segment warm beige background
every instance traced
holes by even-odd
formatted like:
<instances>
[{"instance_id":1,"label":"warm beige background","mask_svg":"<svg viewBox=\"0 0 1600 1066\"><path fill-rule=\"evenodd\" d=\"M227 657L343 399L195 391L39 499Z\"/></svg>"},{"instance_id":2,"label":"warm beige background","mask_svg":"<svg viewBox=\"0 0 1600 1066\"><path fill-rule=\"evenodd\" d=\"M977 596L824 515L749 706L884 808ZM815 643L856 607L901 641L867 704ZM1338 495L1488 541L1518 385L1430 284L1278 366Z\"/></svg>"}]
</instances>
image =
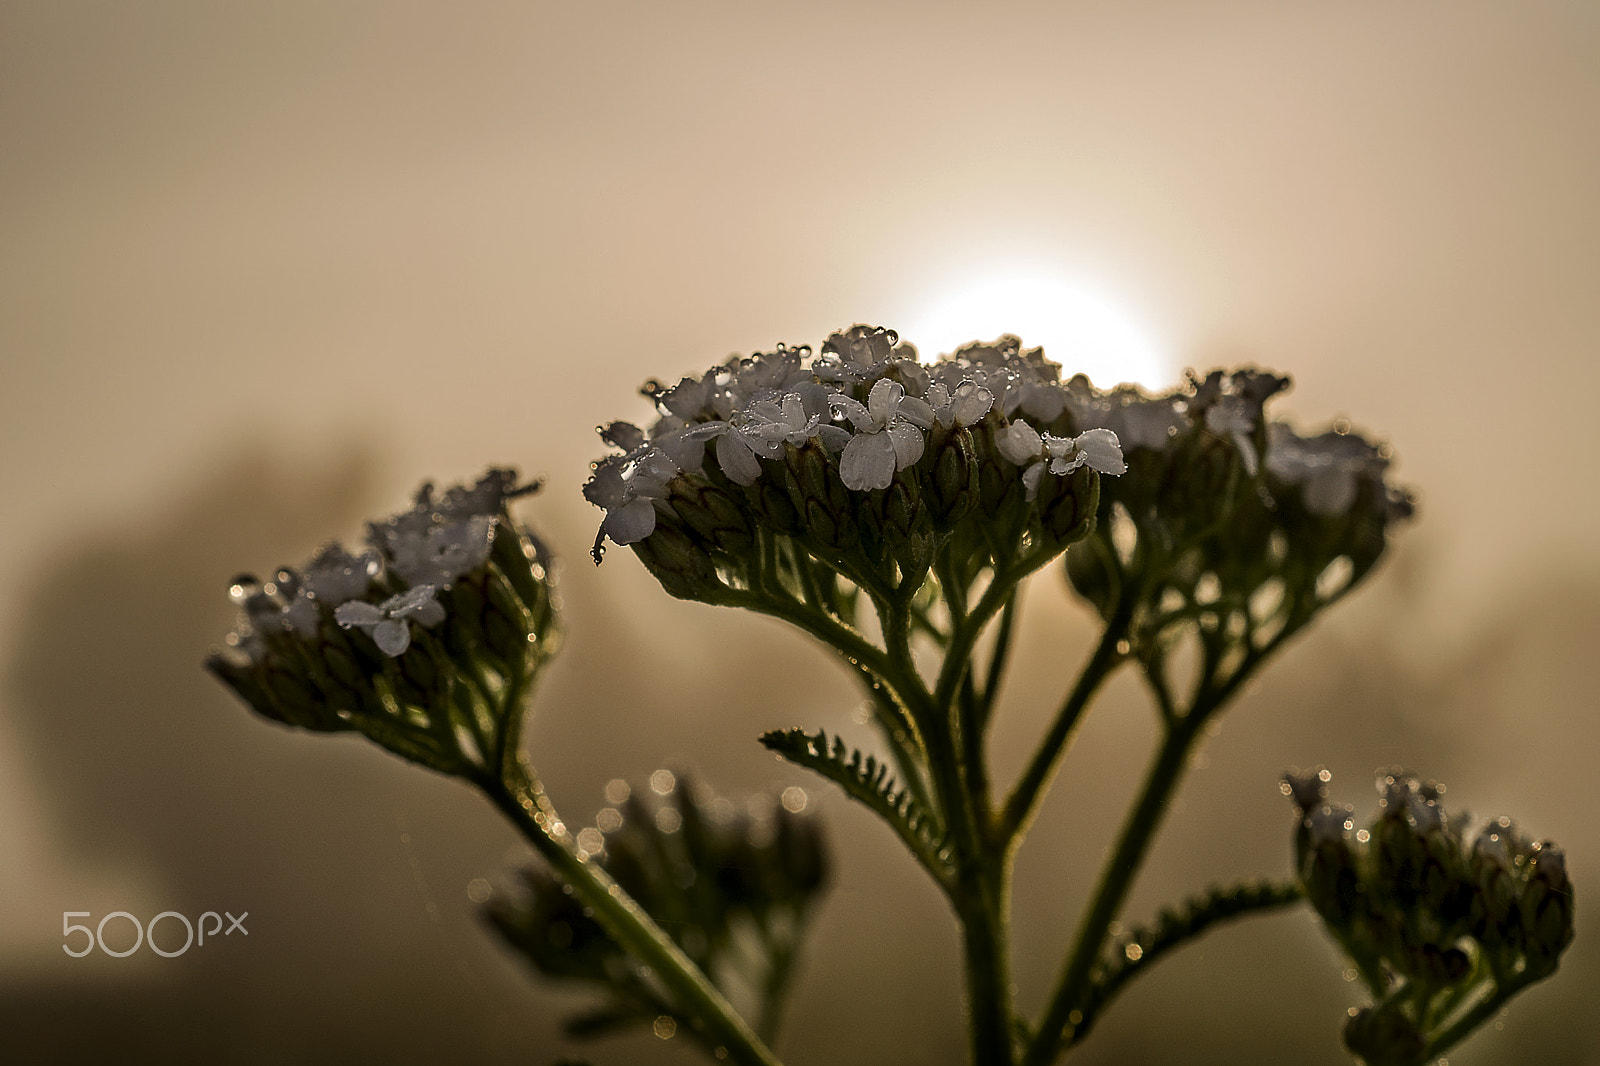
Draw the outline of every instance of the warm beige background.
<instances>
[{"instance_id":1,"label":"warm beige background","mask_svg":"<svg viewBox=\"0 0 1600 1066\"><path fill-rule=\"evenodd\" d=\"M606 779L692 764L729 790L801 781L749 739L764 727L847 725L854 697L821 655L778 627L667 600L624 552L597 573L583 557L597 516L577 495L601 420L644 415L633 388L777 341L812 342L850 322L910 323L959 286L1005 275L1062 278L1118 303L1177 365L1250 358L1293 373L1300 384L1282 408L1309 421L1345 414L1390 436L1424 512L1373 586L1283 657L1210 743L1133 904L1137 915L1214 877L1287 870L1288 813L1273 780L1284 765L1328 760L1342 795L1367 805L1372 767L1400 760L1450 782L1455 801L1563 841L1586 905L1600 885L1597 775L1596 344L1600 323L1600 13L1589 3L832 4L40 3L0 5L0 861L0 1031L21 1062L551 1062L564 998L530 982L475 926L464 886L515 862L512 836L475 797L359 744L290 734L252 719L197 668L231 617L222 589L237 569L265 570L403 500L419 477L464 478L494 460L549 477L528 513L565 555L571 642L543 691L529 743L570 818L592 814ZM814 790L836 831L839 883L820 922L782 1047L799 1064L959 1062L955 941L939 902L884 833L830 790ZM1084 1063L1342 1063L1333 1035L1353 994L1309 918L1298 913L1211 937L1127 995L1080 1058ZM1017 964L1021 1003L1037 1007L1152 727L1132 685L1121 685L1089 728L1020 865ZM1451 1062L1600 1063L1590 1008L1600 957L1582 931L1562 973ZM60 912L248 910L250 934L177 958L71 959L60 953ZM1053 573L1040 579L997 758L1013 768L1090 637ZM645 1036L596 1051L599 1062L690 1061Z\"/></svg>"}]
</instances>

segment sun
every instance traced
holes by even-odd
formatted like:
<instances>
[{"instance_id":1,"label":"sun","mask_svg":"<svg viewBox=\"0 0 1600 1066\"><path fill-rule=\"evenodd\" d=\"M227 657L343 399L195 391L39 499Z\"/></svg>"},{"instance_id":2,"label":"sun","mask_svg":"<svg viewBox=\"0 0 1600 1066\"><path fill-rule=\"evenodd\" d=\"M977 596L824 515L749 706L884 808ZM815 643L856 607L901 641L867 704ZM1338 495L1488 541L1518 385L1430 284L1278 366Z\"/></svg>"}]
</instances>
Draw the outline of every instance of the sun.
<instances>
[{"instance_id":1,"label":"sun","mask_svg":"<svg viewBox=\"0 0 1600 1066\"><path fill-rule=\"evenodd\" d=\"M1104 300L1067 281L1031 277L988 281L968 287L928 308L903 334L928 360L971 341L989 341L1007 332L1019 336L1027 347L1043 346L1047 355L1062 365L1064 377L1084 372L1095 386L1105 388L1129 381L1157 391L1172 386L1177 372L1172 360L1128 317Z\"/></svg>"}]
</instances>

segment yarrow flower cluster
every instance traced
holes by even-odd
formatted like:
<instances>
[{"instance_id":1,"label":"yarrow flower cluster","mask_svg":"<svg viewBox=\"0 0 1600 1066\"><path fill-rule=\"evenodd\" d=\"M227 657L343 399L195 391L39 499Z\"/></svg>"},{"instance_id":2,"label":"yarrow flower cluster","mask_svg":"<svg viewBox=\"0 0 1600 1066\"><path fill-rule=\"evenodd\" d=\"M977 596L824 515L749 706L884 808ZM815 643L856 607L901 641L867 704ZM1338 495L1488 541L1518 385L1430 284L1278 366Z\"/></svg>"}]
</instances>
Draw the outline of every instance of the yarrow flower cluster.
<instances>
[{"instance_id":1,"label":"yarrow flower cluster","mask_svg":"<svg viewBox=\"0 0 1600 1066\"><path fill-rule=\"evenodd\" d=\"M1391 531L1414 512L1411 494L1387 482L1388 450L1361 437L1343 423L1309 438L1267 415L1266 404L1290 385L1288 379L1254 367L1191 377L1181 388L1155 397L1125 386L1101 394L1080 378L1068 384L1069 406L1078 424L1107 428L1117 435L1130 468L1127 476L1108 482L1100 497L1098 519L1086 549L1069 553L1068 571L1073 583L1128 640L1168 713L1179 713L1165 670L1166 652L1177 638L1198 625L1202 659L1195 695L1226 693L1233 682L1365 577L1385 551Z\"/></svg>"},{"instance_id":2,"label":"yarrow flower cluster","mask_svg":"<svg viewBox=\"0 0 1600 1066\"><path fill-rule=\"evenodd\" d=\"M980 476L1019 487L1009 515L986 515L1000 526L1035 521L1055 505L1063 491L1041 492L1047 478L1064 483L1080 470L1115 476L1126 469L1115 432L1099 426L1070 432L1069 390L1060 383L1060 368L1010 336L988 345L973 344L928 365L890 329L859 326L829 337L818 354L803 346L737 358L669 387L650 381L643 390L658 412L648 430L620 421L601 428L602 438L620 451L598 462L584 495L606 512L592 552L598 563L606 542L635 546L672 592L697 598L707 595L707 581L754 544L761 527L779 536L800 536L824 553L863 550L869 564L898 555L903 570L914 568L908 546L946 535L977 506ZM1083 533L1084 507L1067 507L1068 519L1035 528L1034 539Z\"/></svg>"},{"instance_id":3,"label":"yarrow flower cluster","mask_svg":"<svg viewBox=\"0 0 1600 1066\"><path fill-rule=\"evenodd\" d=\"M1413 1065L1438 1056L1434 1047L1466 1004L1486 1016L1521 988L1551 974L1573 936L1573 894L1562 849L1548 841L1533 843L1523 838L1506 816L1490 821L1473 836L1468 816L1449 813L1441 803L1445 787L1398 768L1379 772L1380 807L1372 823L1358 830L1352 808L1327 802L1328 770L1319 767L1286 775L1282 788L1298 812L1295 848L1303 892L1364 977L1379 1003L1353 1013L1345 1029L1346 1045L1368 1063Z\"/></svg>"},{"instance_id":4,"label":"yarrow flower cluster","mask_svg":"<svg viewBox=\"0 0 1600 1066\"><path fill-rule=\"evenodd\" d=\"M776 616L821 641L857 680L880 747L863 749L821 728L773 728L759 738L772 753L827 780L882 819L947 899L961 925L970 1062L1044 1066L1079 1044L1123 987L1166 953L1218 924L1308 899L1365 979L1375 1002L1350 1016L1344 1042L1369 1066L1418 1066L1437 1059L1524 987L1551 974L1572 937L1573 897L1561 849L1524 840L1501 818L1474 836L1439 804L1443 788L1399 770L1380 775L1381 812L1360 831L1349 808L1328 803L1326 770L1287 776L1283 788L1297 806L1294 880L1219 885L1125 935L1118 931L1137 874L1187 764L1219 715L1270 655L1371 573L1414 503L1388 480L1389 451L1341 422L1307 436L1266 413L1289 379L1256 367L1212 371L1158 396L1129 385L1100 390L1008 335L924 362L892 330L858 325L809 346L731 358L697 376L643 387L655 413L647 427L615 421L599 429L613 453L596 462L583 494L605 512L591 552L598 564L608 542L628 546L670 595ZM497 901L486 914L504 941L548 977L600 987L606 1001L568 1024L573 1036L647 1025L664 1040L681 1032L716 1060L768 1066L798 941L826 877L826 855L800 789L788 789L770 819L746 817L725 801L702 802L665 770L651 777L652 801L613 780L595 826L570 832L519 747L525 697L558 639L550 557L507 507L534 488L493 469L477 482L438 494L425 485L410 509L370 525L358 551L329 543L302 567L232 582L241 620L207 666L261 715L313 730L358 730L391 752L472 784L521 830L542 860L521 898ZM1125 664L1139 667L1160 717L1159 746L1037 1019L1018 1013L1008 959L1009 865L1097 691ZM1103 619L1097 644L1014 781L1001 782L987 746L1014 641L1023 580L1064 554L1070 585Z\"/></svg>"},{"instance_id":5,"label":"yarrow flower cluster","mask_svg":"<svg viewBox=\"0 0 1600 1066\"><path fill-rule=\"evenodd\" d=\"M233 580L229 594L241 610L238 625L206 666L263 716L316 730L358 729L395 736L434 759L483 758L499 724L490 706L506 690L523 686L556 640L548 554L508 512L509 501L536 491L537 485L518 486L514 470L492 469L472 486L457 486L436 497L432 485L423 485L410 509L369 525L366 546L357 554L334 542L326 545L302 568L282 567L266 583L246 574ZM437 713L441 707L478 707L468 733L476 736L478 750L463 754L450 716Z\"/></svg>"}]
</instances>

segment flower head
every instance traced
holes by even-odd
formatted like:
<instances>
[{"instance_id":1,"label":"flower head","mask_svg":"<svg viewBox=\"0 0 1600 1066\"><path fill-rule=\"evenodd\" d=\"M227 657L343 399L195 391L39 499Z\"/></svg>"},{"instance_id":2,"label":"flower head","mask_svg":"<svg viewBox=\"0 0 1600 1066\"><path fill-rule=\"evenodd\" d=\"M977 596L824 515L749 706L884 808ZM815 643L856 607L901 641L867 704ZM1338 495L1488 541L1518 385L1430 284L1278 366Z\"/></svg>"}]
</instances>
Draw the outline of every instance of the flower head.
<instances>
[{"instance_id":1,"label":"flower head","mask_svg":"<svg viewBox=\"0 0 1600 1066\"><path fill-rule=\"evenodd\" d=\"M606 542L633 546L660 577L671 568L674 590L743 586L751 563L732 546L756 543L748 532L764 524L781 537L809 540L827 557L841 551L861 556L855 572L916 567L916 552L953 533L957 521L979 522L974 509L984 484L997 503L1014 486L1014 502L1003 507L1008 534L1056 552L1087 529L1088 509L1059 498L1093 491L1093 478L1041 498L1040 483L1047 474L1066 479L1082 468L1097 476L1125 470L1114 434L1090 425L1067 433L1069 398L1058 367L1013 338L963 348L927 366L891 330L858 325L830 336L815 354L806 346L732 360L668 389L652 383L644 391L656 406L657 420L646 430L612 422L601 436L619 451L598 461L584 495L605 511L593 551L598 562ZM1026 461L1004 462L1002 448L1015 453L1021 442L1030 448ZM987 551L988 540L973 536L970 551Z\"/></svg>"},{"instance_id":2,"label":"flower head","mask_svg":"<svg viewBox=\"0 0 1600 1066\"><path fill-rule=\"evenodd\" d=\"M318 730L360 729L403 754L452 773L484 753L460 751L454 731L422 724L471 704L449 696L463 676L481 688L486 677L509 689L522 685L554 649L556 630L547 554L508 511L508 502L537 488L518 485L512 470L491 470L475 484L455 487L438 496L424 484L410 509L369 524L367 547L355 554L335 542L324 546L303 569L283 568L269 584L240 576L229 592L242 611L237 627L206 665L257 712L287 723Z\"/></svg>"}]
</instances>

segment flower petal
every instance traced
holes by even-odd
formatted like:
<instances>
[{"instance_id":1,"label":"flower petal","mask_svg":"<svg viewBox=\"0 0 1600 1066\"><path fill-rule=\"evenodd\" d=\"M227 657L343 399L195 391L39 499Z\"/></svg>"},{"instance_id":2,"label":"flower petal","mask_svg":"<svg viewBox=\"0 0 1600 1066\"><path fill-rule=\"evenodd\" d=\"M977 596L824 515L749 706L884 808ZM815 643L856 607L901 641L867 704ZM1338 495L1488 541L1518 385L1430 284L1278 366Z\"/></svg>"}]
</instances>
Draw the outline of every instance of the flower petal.
<instances>
[{"instance_id":1,"label":"flower petal","mask_svg":"<svg viewBox=\"0 0 1600 1066\"><path fill-rule=\"evenodd\" d=\"M340 626L347 629L358 626L373 626L384 620L384 612L376 605L363 601L348 601L335 608L335 619Z\"/></svg>"},{"instance_id":2,"label":"flower petal","mask_svg":"<svg viewBox=\"0 0 1600 1066\"><path fill-rule=\"evenodd\" d=\"M654 530L656 515L653 504L647 499L638 499L608 514L602 525L604 532L618 545L632 544L649 536Z\"/></svg>"},{"instance_id":3,"label":"flower petal","mask_svg":"<svg viewBox=\"0 0 1600 1066\"><path fill-rule=\"evenodd\" d=\"M1002 456L1016 465L1021 465L1039 457L1043 442L1038 431L1026 422L1018 421L1012 423L995 436L996 445Z\"/></svg>"},{"instance_id":4,"label":"flower petal","mask_svg":"<svg viewBox=\"0 0 1600 1066\"><path fill-rule=\"evenodd\" d=\"M381 622L371 631L374 641L382 652L389 657L397 657L407 649L411 640L409 625L404 621L390 619Z\"/></svg>"},{"instance_id":5,"label":"flower petal","mask_svg":"<svg viewBox=\"0 0 1600 1066\"><path fill-rule=\"evenodd\" d=\"M1089 429L1073 439L1073 446L1078 449L1091 467L1102 474L1120 475L1126 472L1127 466L1116 434L1107 428Z\"/></svg>"},{"instance_id":6,"label":"flower petal","mask_svg":"<svg viewBox=\"0 0 1600 1066\"><path fill-rule=\"evenodd\" d=\"M875 383L869 393L867 407L873 422L878 429L884 427L896 416L900 404L905 395L905 390L899 383L887 378L882 378Z\"/></svg>"},{"instance_id":7,"label":"flower petal","mask_svg":"<svg viewBox=\"0 0 1600 1066\"><path fill-rule=\"evenodd\" d=\"M987 414L994 404L994 396L986 389L969 381L961 384L956 390L951 401L951 406L955 424L964 427L969 426L980 420Z\"/></svg>"},{"instance_id":8,"label":"flower petal","mask_svg":"<svg viewBox=\"0 0 1600 1066\"><path fill-rule=\"evenodd\" d=\"M731 429L716 438L715 454L719 466L729 479L740 485L747 486L752 484L760 477L761 471L760 463L748 442L738 431Z\"/></svg>"},{"instance_id":9,"label":"flower petal","mask_svg":"<svg viewBox=\"0 0 1600 1066\"><path fill-rule=\"evenodd\" d=\"M845 447L840 460L840 477L846 486L857 491L886 488L892 481L895 470L896 454L895 445L887 433L862 433L854 436Z\"/></svg>"},{"instance_id":10,"label":"flower petal","mask_svg":"<svg viewBox=\"0 0 1600 1066\"><path fill-rule=\"evenodd\" d=\"M891 439L895 457L895 469L901 470L915 463L923 454L925 442L922 430L910 422L898 419L886 430L886 435Z\"/></svg>"},{"instance_id":11,"label":"flower petal","mask_svg":"<svg viewBox=\"0 0 1600 1066\"><path fill-rule=\"evenodd\" d=\"M1036 496L1039 484L1044 472L1046 463L1039 461L1030 466L1023 472L1022 481L1026 489L1026 499L1032 501Z\"/></svg>"}]
</instances>

